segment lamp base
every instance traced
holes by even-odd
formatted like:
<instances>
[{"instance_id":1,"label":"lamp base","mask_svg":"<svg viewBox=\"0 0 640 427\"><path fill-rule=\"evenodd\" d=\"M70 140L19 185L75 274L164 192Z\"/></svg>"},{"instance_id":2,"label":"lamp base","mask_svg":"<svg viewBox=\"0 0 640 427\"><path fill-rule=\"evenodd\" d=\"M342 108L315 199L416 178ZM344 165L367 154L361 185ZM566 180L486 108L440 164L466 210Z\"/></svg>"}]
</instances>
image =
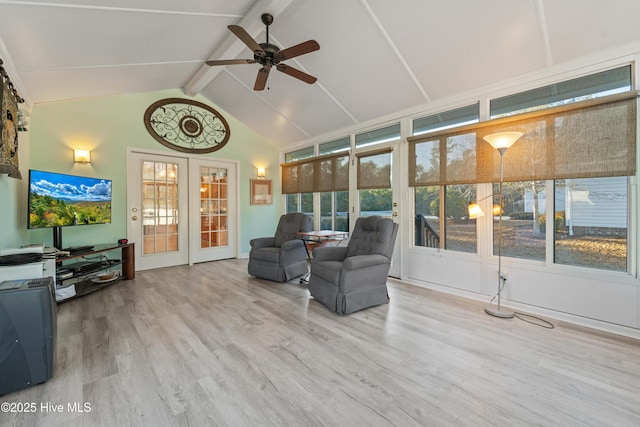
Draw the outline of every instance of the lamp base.
<instances>
[{"instance_id":1,"label":"lamp base","mask_svg":"<svg viewBox=\"0 0 640 427\"><path fill-rule=\"evenodd\" d=\"M513 318L514 316L514 312L509 310L506 310L502 308L498 309L496 306L495 308L492 306L487 306L489 307L485 307L485 313L486 313L493 316L501 318Z\"/></svg>"}]
</instances>

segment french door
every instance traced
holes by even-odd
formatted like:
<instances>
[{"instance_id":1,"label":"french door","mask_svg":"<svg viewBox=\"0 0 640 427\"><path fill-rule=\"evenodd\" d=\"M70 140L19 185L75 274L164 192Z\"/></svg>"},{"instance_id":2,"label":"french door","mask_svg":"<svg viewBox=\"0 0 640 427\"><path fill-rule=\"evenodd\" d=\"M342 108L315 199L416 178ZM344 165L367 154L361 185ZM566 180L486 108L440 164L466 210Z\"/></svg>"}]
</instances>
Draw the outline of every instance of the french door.
<instances>
[{"instance_id":1,"label":"french door","mask_svg":"<svg viewBox=\"0 0 640 427\"><path fill-rule=\"evenodd\" d=\"M196 159L190 159L190 193L191 197L190 210L191 263L209 261L236 257L237 252L236 213L237 196L236 179L236 167L235 163Z\"/></svg>"},{"instance_id":2,"label":"french door","mask_svg":"<svg viewBox=\"0 0 640 427\"><path fill-rule=\"evenodd\" d=\"M355 151L358 166L354 169L357 195L354 199L355 201L356 218L375 215L391 218L394 222L398 222L400 206L399 200L398 177L399 177L398 144L392 144L383 148ZM401 271L400 255L401 251L401 235L399 231L396 240L392 262L389 275L393 277L400 277Z\"/></svg>"},{"instance_id":3,"label":"french door","mask_svg":"<svg viewBox=\"0 0 640 427\"><path fill-rule=\"evenodd\" d=\"M128 160L127 207L128 217L127 234L130 241L135 243L136 269L143 270L237 257L237 166L235 162L216 161L192 157L174 156L144 152L130 151Z\"/></svg>"},{"instance_id":4,"label":"french door","mask_svg":"<svg viewBox=\"0 0 640 427\"><path fill-rule=\"evenodd\" d=\"M136 270L143 270L185 264L189 261L188 236L188 159L183 158L135 152L129 154L128 173L128 201L127 205L128 217L128 227L127 234L135 246Z\"/></svg>"}]
</instances>

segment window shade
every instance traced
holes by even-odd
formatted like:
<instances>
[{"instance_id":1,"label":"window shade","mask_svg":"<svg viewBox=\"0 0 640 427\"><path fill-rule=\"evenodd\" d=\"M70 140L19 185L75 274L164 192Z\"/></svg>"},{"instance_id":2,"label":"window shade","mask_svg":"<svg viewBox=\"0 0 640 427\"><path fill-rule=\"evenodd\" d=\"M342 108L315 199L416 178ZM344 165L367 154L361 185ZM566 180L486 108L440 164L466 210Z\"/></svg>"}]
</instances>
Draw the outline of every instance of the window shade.
<instances>
[{"instance_id":1,"label":"window shade","mask_svg":"<svg viewBox=\"0 0 640 427\"><path fill-rule=\"evenodd\" d=\"M368 189L391 188L391 148L385 149L371 151L366 153L356 154L358 158L357 175L357 189Z\"/></svg>"},{"instance_id":2,"label":"window shade","mask_svg":"<svg viewBox=\"0 0 640 427\"><path fill-rule=\"evenodd\" d=\"M282 171L282 194L288 194L318 192L337 191L346 191L349 187L349 152L307 159L295 162L285 163L281 165Z\"/></svg>"},{"instance_id":3,"label":"window shade","mask_svg":"<svg viewBox=\"0 0 640 427\"><path fill-rule=\"evenodd\" d=\"M637 91L621 94L509 117L408 138L409 146L409 180L411 186L495 182L499 180L499 153L483 140L484 135L505 131L519 131L525 134L505 153L504 172L504 181L540 180L591 177L624 176L635 175L636 151Z\"/></svg>"}]
</instances>

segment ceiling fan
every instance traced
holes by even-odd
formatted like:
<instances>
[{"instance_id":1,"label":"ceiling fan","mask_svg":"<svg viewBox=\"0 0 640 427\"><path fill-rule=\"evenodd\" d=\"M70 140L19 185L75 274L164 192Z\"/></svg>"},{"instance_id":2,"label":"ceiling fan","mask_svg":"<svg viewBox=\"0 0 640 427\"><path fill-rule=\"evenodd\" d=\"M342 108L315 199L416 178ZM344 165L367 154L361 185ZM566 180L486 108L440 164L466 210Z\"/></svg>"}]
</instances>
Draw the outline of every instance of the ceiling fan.
<instances>
[{"instance_id":1,"label":"ceiling fan","mask_svg":"<svg viewBox=\"0 0 640 427\"><path fill-rule=\"evenodd\" d=\"M266 13L261 16L262 21L266 27L266 43L258 43L241 27L237 25L229 25L228 28L232 32L254 52L254 59L210 60L205 63L211 66L241 64L250 64L257 63L262 65L258 73L253 89L257 91L264 90L271 69L274 65L277 70L309 84L315 83L317 78L281 62L304 54L319 50L320 46L315 40L310 40L282 50L276 45L269 43L269 27L273 22L273 15Z\"/></svg>"}]
</instances>

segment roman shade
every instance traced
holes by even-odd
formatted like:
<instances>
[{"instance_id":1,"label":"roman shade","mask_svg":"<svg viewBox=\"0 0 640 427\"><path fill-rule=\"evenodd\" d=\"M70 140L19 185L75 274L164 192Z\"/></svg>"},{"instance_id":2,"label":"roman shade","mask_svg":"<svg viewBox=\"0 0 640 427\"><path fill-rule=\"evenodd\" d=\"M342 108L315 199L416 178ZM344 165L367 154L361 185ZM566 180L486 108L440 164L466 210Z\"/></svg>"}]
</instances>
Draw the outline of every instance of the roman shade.
<instances>
[{"instance_id":1,"label":"roman shade","mask_svg":"<svg viewBox=\"0 0 640 427\"><path fill-rule=\"evenodd\" d=\"M281 164L282 174L282 194L288 194L317 192L340 191L348 191L349 185L349 151L336 154L322 156Z\"/></svg>"},{"instance_id":2,"label":"roman shade","mask_svg":"<svg viewBox=\"0 0 640 427\"><path fill-rule=\"evenodd\" d=\"M409 137L409 182L411 186L444 185L495 182L499 180L499 153L483 140L484 135L506 131L520 131L524 134L506 155L509 159L505 164L504 181L542 180L593 177L626 176L635 175L636 159L637 91L620 94L516 115L432 133Z\"/></svg>"},{"instance_id":3,"label":"roman shade","mask_svg":"<svg viewBox=\"0 0 640 427\"><path fill-rule=\"evenodd\" d=\"M392 148L385 148L383 149L356 154L358 159L357 172L357 189L370 189L391 188L391 156Z\"/></svg>"}]
</instances>

